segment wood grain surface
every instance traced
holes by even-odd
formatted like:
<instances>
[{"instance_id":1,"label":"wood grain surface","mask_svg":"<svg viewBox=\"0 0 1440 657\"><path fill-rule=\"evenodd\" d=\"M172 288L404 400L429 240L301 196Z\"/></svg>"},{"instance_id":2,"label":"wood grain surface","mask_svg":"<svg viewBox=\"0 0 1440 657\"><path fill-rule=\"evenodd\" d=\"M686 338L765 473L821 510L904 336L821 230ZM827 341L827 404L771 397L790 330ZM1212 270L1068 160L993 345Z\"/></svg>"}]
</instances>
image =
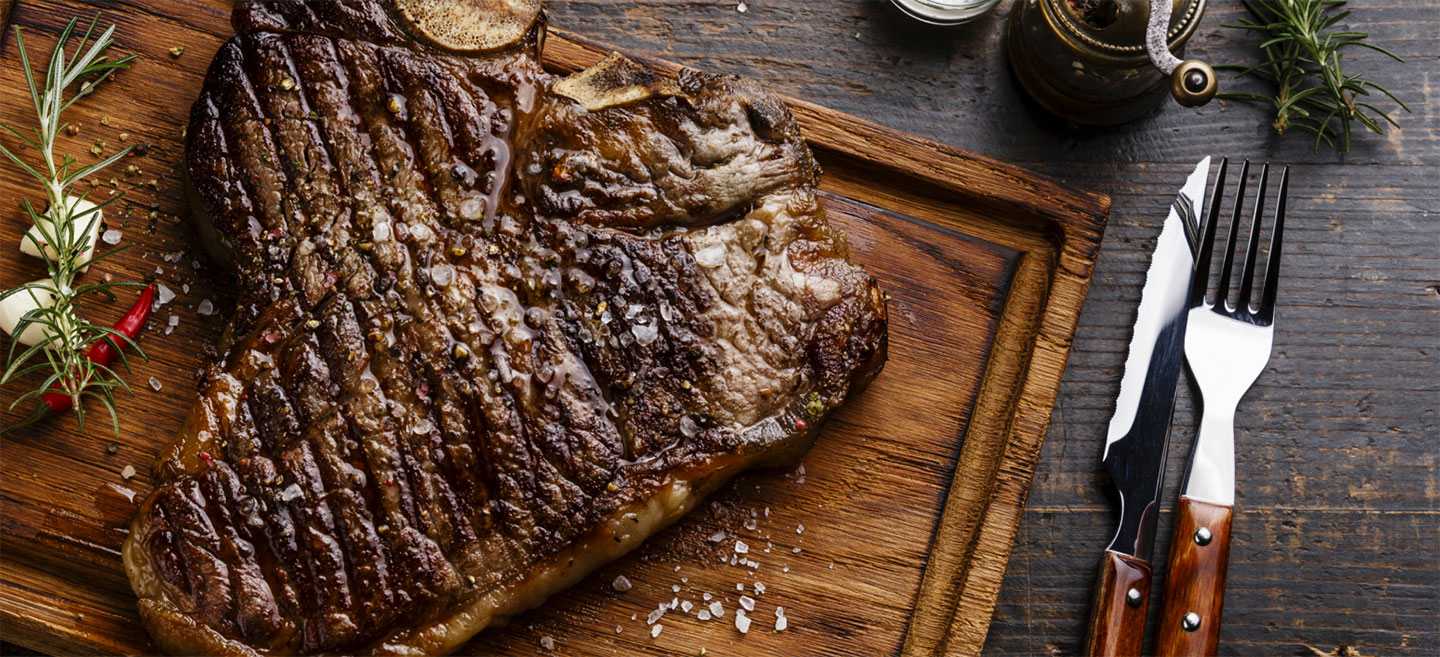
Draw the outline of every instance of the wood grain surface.
<instances>
[{"instance_id":1,"label":"wood grain surface","mask_svg":"<svg viewBox=\"0 0 1440 657\"><path fill-rule=\"evenodd\" d=\"M1105 130L1075 130L1032 109L1011 79L1001 45L1002 20L1013 0L972 24L952 29L927 28L898 15L886 0L748 0L744 15L732 0L549 0L553 22L634 52L763 80L775 89L903 130L1021 164L1082 188L1108 192L1116 203L985 648L992 655L1077 655L1082 649L1098 551L1107 543L1113 522L1097 465L1145 272L1166 204L1198 158L1223 155L1294 164L1286 264L1275 350L1267 370L1242 404L1237 422L1238 498L1221 654L1234 656L1340 654L1430 657L1440 643L1440 473L1440 400L1440 243L1435 224L1440 201L1440 1L1380 0L1353 3L1348 24L1407 60L1397 65L1357 52L1345 64L1385 84L1415 109L1397 117L1403 127L1382 137L1362 136L1348 157L1313 151L1303 135L1273 136L1263 109L1220 101L1195 111L1170 107L1132 124ZM1236 0L1213 0L1188 53L1211 62L1244 62L1255 55L1255 39L1223 27L1243 12ZM1175 491L1198 417L1195 393L1181 386L1168 480ZM211 52L191 51L172 65L198 77ZM141 122L177 121L185 106L141 109ZM1166 554L1171 514L1165 509L1156 554ZM106 2L102 6L144 12L144 2ZM173 24L176 30L224 23L222 19ZM164 63L164 36L146 61ZM177 331L199 330L188 317Z\"/></svg>"},{"instance_id":2,"label":"wood grain surface","mask_svg":"<svg viewBox=\"0 0 1440 657\"><path fill-rule=\"evenodd\" d=\"M899 655L976 654L984 641L1095 258L1109 202L1001 163L798 101L794 108L825 169L825 205L850 236L856 259L877 273L892 298L891 358L882 378L828 423L825 437L798 470L747 476L681 525L541 609L481 638L463 651L512 656L554 651L567 655L676 654L706 648L709 655ZM120 23L119 49L141 53L142 62L73 110L81 129L63 144L73 154L145 143L146 150L96 182L92 195L127 194L106 216L131 248L106 265L123 278L157 277L177 293L142 340L152 358L130 374L136 393L123 399L120 437L95 424L82 431L68 417L6 440L1 464L0 611L8 640L54 654L152 652L138 622L116 552L135 501L148 491L148 465L175 434L192 400L195 374L220 330L228 300L223 277L206 266L183 222L177 163L181 125L210 56L227 33L227 6L178 1L107 4L103 19ZM80 4L58 1L22 3L15 16L37 52ZM547 63L560 72L588 65L606 53L556 32L547 45ZM671 599L705 603L721 602L728 615L707 623L672 611L655 637L644 616ZM0 260L0 285L13 285L41 274L39 263L16 257ZM742 595L755 597L755 627L747 637L732 626ZM28 118L23 97L7 90L0 120L22 125ZM0 195L18 200L28 189L16 170L0 170ZM9 51L0 69L0 89L19 90L20 74ZM90 317L108 322L124 303L88 308ZM0 223L0 241L18 240L21 223ZM622 574L634 585L621 595L610 583ZM790 627L773 629L782 606Z\"/></svg>"}]
</instances>

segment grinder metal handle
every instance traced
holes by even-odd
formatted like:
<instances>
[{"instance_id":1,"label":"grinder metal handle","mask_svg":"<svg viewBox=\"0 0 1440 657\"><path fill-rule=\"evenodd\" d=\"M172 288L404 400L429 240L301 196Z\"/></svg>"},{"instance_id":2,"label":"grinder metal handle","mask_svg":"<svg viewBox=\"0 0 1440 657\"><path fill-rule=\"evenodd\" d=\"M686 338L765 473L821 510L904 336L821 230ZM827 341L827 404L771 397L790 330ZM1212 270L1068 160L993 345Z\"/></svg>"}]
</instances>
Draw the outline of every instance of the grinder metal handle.
<instances>
[{"instance_id":1,"label":"grinder metal handle","mask_svg":"<svg viewBox=\"0 0 1440 657\"><path fill-rule=\"evenodd\" d=\"M1150 0L1150 10L1146 35L1146 48L1150 59L1158 69L1171 76L1171 93L1175 100L1183 106L1192 107L1206 104L1215 96L1218 87L1215 72L1207 63L1197 60L1180 60L1169 50L1168 36L1173 0Z\"/></svg>"}]
</instances>

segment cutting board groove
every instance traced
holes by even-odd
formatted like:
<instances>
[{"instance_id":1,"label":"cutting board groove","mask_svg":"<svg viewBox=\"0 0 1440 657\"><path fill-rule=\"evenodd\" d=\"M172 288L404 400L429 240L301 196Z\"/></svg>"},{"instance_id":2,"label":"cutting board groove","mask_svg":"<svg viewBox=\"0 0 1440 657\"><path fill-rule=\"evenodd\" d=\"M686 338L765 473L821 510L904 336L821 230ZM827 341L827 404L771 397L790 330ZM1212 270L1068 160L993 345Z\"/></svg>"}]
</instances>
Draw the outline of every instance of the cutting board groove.
<instances>
[{"instance_id":1,"label":"cutting board groove","mask_svg":"<svg viewBox=\"0 0 1440 657\"><path fill-rule=\"evenodd\" d=\"M826 172L823 199L832 219L849 234L855 259L876 274L891 297L891 359L876 383L832 418L801 469L746 475L676 527L537 610L472 642L465 653L512 655L550 654L539 643L549 636L557 654L585 656L695 654L702 646L712 656L973 655L982 647L1110 207L1106 197L1074 192L1024 170L797 100L789 101ZM134 216L110 216L131 248L103 268L126 278L157 276L180 294L142 338L152 360L135 366L118 439L98 422L81 431L69 417L4 440L0 457L0 626L5 640L59 654L153 653L141 627L117 555L133 505L149 488L148 466L176 432L193 398L195 373L220 334L223 314L202 317L195 309L206 298L224 307L227 297L221 277L209 271L184 222L178 163L181 129L210 57L229 32L227 5L157 0L109 3L102 20L119 22L119 48L141 54L140 63L70 112L82 131L64 145L84 161L96 139L118 149L120 133L151 148L134 179L113 172ZM66 18L91 12L77 2L25 1L13 12L35 55L48 47ZM0 120L21 126L32 123L12 38L0 43ZM557 28L546 44L546 63L557 72L575 71L599 60L608 50ZM718 623L673 611L661 620L664 632L653 640L643 617L673 597L699 604L708 592L728 613ZM9 287L44 274L36 261L0 257L0 286ZM0 208L35 194L15 168L0 166ZM756 601L752 631L743 637L733 626L739 582ZM0 244L15 243L24 227L18 216L0 216ZM736 540L746 541L758 570L728 563ZM87 310L97 322L118 317L120 303ZM789 629L774 632L775 607L785 607ZM635 586L618 594L609 583L623 573ZM172 335L162 331L170 314L181 318ZM131 464L141 473L127 482L119 474ZM161 213L152 230L145 216L153 206ZM0 390L4 404L17 392ZM650 62L673 73L675 64Z\"/></svg>"}]
</instances>

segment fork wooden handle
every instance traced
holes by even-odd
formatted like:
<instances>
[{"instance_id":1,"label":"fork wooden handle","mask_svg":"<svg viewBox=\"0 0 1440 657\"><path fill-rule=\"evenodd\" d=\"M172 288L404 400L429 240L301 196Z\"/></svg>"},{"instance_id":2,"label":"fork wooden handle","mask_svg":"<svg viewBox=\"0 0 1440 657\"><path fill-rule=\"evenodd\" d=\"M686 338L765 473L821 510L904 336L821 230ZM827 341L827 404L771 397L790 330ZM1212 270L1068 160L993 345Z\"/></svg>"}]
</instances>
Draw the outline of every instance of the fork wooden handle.
<instances>
[{"instance_id":1,"label":"fork wooden handle","mask_svg":"<svg viewBox=\"0 0 1440 657\"><path fill-rule=\"evenodd\" d=\"M1157 657L1211 657L1216 655L1221 622L1229 554L1232 507L1204 502L1181 495L1175 532L1172 542L1156 651Z\"/></svg>"},{"instance_id":2,"label":"fork wooden handle","mask_svg":"<svg viewBox=\"0 0 1440 657\"><path fill-rule=\"evenodd\" d=\"M1136 557L1107 550L1103 558L1092 604L1086 655L1090 657L1140 657L1150 595L1151 567L1149 563Z\"/></svg>"}]
</instances>

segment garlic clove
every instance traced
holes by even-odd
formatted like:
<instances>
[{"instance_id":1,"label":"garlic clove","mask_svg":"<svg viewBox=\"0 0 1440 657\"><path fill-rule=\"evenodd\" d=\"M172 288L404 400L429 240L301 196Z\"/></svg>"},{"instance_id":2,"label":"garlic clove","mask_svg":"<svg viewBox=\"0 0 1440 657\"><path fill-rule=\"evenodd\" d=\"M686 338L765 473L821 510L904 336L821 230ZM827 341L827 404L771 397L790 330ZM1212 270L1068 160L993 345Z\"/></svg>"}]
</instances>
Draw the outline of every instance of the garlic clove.
<instances>
[{"instance_id":1,"label":"garlic clove","mask_svg":"<svg viewBox=\"0 0 1440 657\"><path fill-rule=\"evenodd\" d=\"M16 329L27 314L36 309L53 307L56 300L51 282L48 278L38 280L24 286L0 300L0 329L13 336ZM14 339L27 346L34 346L45 340L50 328L40 324L31 323Z\"/></svg>"},{"instance_id":2,"label":"garlic clove","mask_svg":"<svg viewBox=\"0 0 1440 657\"><path fill-rule=\"evenodd\" d=\"M97 245L97 237L103 220L103 211L95 204L83 198L72 196L66 196L65 201L71 208L70 216L76 224L75 231L86 231L82 242L85 246L77 260L81 272L87 270ZM56 250L45 238L40 225L32 225L22 238L19 249L24 254L39 258L54 259L58 254ZM52 213L48 211L39 217L45 224L45 231L54 233L59 229L54 226Z\"/></svg>"}]
</instances>

